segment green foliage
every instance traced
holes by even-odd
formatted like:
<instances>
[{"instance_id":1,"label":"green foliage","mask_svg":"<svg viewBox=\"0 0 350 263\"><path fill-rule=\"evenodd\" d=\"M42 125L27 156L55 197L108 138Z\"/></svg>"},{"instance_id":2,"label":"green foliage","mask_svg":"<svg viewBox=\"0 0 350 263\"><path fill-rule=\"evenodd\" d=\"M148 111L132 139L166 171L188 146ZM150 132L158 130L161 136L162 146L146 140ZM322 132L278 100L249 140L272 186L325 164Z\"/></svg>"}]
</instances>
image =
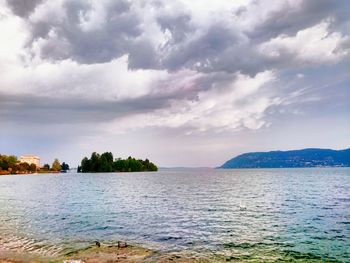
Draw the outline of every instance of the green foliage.
<instances>
[{"instance_id":1,"label":"green foliage","mask_svg":"<svg viewBox=\"0 0 350 263\"><path fill-rule=\"evenodd\" d=\"M30 164L29 169L31 172L36 172L37 168L35 164L31 163L33 164Z\"/></svg>"},{"instance_id":2,"label":"green foliage","mask_svg":"<svg viewBox=\"0 0 350 263\"><path fill-rule=\"evenodd\" d=\"M86 156L81 162L81 166L79 167L81 172L86 173L84 172L88 172L92 170L90 165L90 161Z\"/></svg>"},{"instance_id":3,"label":"green foliage","mask_svg":"<svg viewBox=\"0 0 350 263\"><path fill-rule=\"evenodd\" d=\"M58 159L55 159L53 163L52 164L52 170L55 171L60 171L61 169L61 165Z\"/></svg>"},{"instance_id":4,"label":"green foliage","mask_svg":"<svg viewBox=\"0 0 350 263\"><path fill-rule=\"evenodd\" d=\"M9 174L28 173L33 173L37 171L37 168L35 164L21 163L18 160L16 156L14 156L0 155L0 174Z\"/></svg>"},{"instance_id":5,"label":"green foliage","mask_svg":"<svg viewBox=\"0 0 350 263\"><path fill-rule=\"evenodd\" d=\"M14 174L35 173L40 168L33 164L23 163L19 162L16 156L12 156L2 155L0 153L0 174ZM69 165L64 162L62 163L62 167L58 159L55 159L52 165L52 171L69 170ZM48 171L50 170L50 166L49 164L45 164L42 169L44 171Z\"/></svg>"},{"instance_id":6,"label":"green foliage","mask_svg":"<svg viewBox=\"0 0 350 263\"><path fill-rule=\"evenodd\" d=\"M153 171L157 171L158 169L156 165L151 162L147 159L146 160L136 159L130 156L126 159L117 158L114 161L112 152L106 152L101 155L95 152L93 152L90 159L85 156L81 162L81 166L78 166L78 172L84 172L82 173L91 172L130 172Z\"/></svg>"},{"instance_id":7,"label":"green foliage","mask_svg":"<svg viewBox=\"0 0 350 263\"><path fill-rule=\"evenodd\" d=\"M63 162L61 166L61 169L65 171L69 170L69 165L64 162Z\"/></svg>"}]
</instances>

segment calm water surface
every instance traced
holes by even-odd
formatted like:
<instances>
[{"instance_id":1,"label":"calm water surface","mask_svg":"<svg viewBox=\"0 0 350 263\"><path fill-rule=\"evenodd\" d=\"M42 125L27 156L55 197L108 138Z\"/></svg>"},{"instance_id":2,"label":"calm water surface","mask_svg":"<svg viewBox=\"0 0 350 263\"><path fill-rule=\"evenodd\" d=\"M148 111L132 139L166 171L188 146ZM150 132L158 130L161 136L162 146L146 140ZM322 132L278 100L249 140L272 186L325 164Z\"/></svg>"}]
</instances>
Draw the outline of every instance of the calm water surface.
<instances>
[{"instance_id":1,"label":"calm water surface","mask_svg":"<svg viewBox=\"0 0 350 263\"><path fill-rule=\"evenodd\" d=\"M62 174L18 175L0 177L0 246L58 253L69 247L97 240L104 242L114 242L121 239L148 247L165 251L174 250L188 250L200 253L214 253L252 259L278 259L289 258L294 259L329 260L350 262L350 168L286 169L216 170L211 169L163 170L156 173ZM240 205L246 206L246 210L241 210Z\"/></svg>"}]
</instances>

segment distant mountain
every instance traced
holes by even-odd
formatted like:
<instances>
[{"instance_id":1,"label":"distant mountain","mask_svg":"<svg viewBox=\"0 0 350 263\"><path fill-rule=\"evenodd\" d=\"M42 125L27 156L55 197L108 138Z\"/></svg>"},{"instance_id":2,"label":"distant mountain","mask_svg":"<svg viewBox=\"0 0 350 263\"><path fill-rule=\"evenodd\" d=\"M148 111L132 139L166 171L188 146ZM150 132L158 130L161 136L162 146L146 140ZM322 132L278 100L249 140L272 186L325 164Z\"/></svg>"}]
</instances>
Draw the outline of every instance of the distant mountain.
<instances>
[{"instance_id":1,"label":"distant mountain","mask_svg":"<svg viewBox=\"0 0 350 263\"><path fill-rule=\"evenodd\" d=\"M255 152L242 154L224 163L220 168L277 168L310 167L350 167L350 149L340 150L310 148L301 150L283 151Z\"/></svg>"}]
</instances>

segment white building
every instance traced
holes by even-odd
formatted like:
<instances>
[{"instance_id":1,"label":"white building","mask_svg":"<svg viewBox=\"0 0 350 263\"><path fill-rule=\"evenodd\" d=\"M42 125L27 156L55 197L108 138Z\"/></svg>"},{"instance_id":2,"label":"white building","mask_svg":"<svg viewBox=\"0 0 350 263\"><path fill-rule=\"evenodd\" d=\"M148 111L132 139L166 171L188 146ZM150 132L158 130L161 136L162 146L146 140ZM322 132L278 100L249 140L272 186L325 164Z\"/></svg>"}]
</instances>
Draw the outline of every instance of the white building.
<instances>
[{"instance_id":1,"label":"white building","mask_svg":"<svg viewBox=\"0 0 350 263\"><path fill-rule=\"evenodd\" d=\"M20 157L20 162L23 163L25 162L29 164L34 164L38 167L40 167L40 158L38 156L32 155L24 155Z\"/></svg>"}]
</instances>

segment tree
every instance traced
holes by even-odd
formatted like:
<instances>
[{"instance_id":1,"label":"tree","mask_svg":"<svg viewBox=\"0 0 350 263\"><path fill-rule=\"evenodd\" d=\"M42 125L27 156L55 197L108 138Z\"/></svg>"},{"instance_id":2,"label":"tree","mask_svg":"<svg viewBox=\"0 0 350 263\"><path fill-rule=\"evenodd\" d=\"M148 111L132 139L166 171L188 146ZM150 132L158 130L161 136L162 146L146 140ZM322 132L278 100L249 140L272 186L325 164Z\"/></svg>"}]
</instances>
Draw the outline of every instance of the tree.
<instances>
[{"instance_id":1,"label":"tree","mask_svg":"<svg viewBox=\"0 0 350 263\"><path fill-rule=\"evenodd\" d=\"M100 172L100 155L98 153L94 152L93 152L90 159L90 166L91 172Z\"/></svg>"},{"instance_id":2,"label":"tree","mask_svg":"<svg viewBox=\"0 0 350 263\"><path fill-rule=\"evenodd\" d=\"M89 172L91 171L90 160L86 157L85 156L81 162L81 166L80 168L81 172Z\"/></svg>"},{"instance_id":3,"label":"tree","mask_svg":"<svg viewBox=\"0 0 350 263\"><path fill-rule=\"evenodd\" d=\"M58 159L55 159L52 165L52 170L55 171L60 171L61 169L61 165Z\"/></svg>"},{"instance_id":4,"label":"tree","mask_svg":"<svg viewBox=\"0 0 350 263\"><path fill-rule=\"evenodd\" d=\"M31 164L30 165L29 170L32 172L36 172L37 170L37 166L33 163Z\"/></svg>"},{"instance_id":5,"label":"tree","mask_svg":"<svg viewBox=\"0 0 350 263\"><path fill-rule=\"evenodd\" d=\"M69 165L64 162L63 162L61 166L61 169L65 171L69 170Z\"/></svg>"},{"instance_id":6,"label":"tree","mask_svg":"<svg viewBox=\"0 0 350 263\"><path fill-rule=\"evenodd\" d=\"M16 156L10 155L12 156L8 156L8 162L10 163L14 163L14 164L18 162L16 161L18 161Z\"/></svg>"},{"instance_id":7,"label":"tree","mask_svg":"<svg viewBox=\"0 0 350 263\"><path fill-rule=\"evenodd\" d=\"M112 172L113 170L113 154L110 152L106 152L102 154L101 153L100 159L99 172Z\"/></svg>"},{"instance_id":8,"label":"tree","mask_svg":"<svg viewBox=\"0 0 350 263\"><path fill-rule=\"evenodd\" d=\"M48 164L44 164L43 169L46 170L50 170L50 165Z\"/></svg>"},{"instance_id":9,"label":"tree","mask_svg":"<svg viewBox=\"0 0 350 263\"><path fill-rule=\"evenodd\" d=\"M104 157L107 161L109 163L113 163L114 157L113 159L113 154L110 152L106 152L102 154L101 153L101 158Z\"/></svg>"}]
</instances>

